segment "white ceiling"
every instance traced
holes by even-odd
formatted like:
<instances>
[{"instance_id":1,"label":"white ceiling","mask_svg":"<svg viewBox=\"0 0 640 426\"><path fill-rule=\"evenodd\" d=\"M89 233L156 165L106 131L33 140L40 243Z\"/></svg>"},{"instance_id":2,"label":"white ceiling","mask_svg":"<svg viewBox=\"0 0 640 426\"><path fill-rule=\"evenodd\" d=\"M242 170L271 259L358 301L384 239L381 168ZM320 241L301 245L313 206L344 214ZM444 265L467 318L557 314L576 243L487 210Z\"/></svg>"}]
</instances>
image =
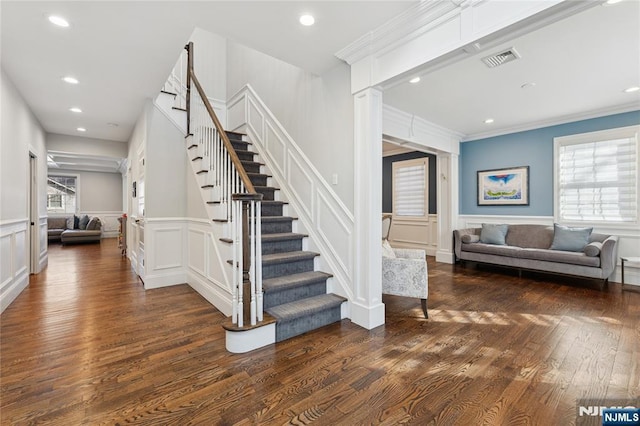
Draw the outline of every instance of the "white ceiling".
<instances>
[{"instance_id":1,"label":"white ceiling","mask_svg":"<svg viewBox=\"0 0 640 426\"><path fill-rule=\"evenodd\" d=\"M432 72L415 72L422 77L418 84L402 83L384 92L384 102L437 124L464 134L470 139L590 116L603 115L607 113L640 109L640 91L632 94L622 92L626 88L640 85L640 0L628 0L613 5L597 6L501 45ZM522 59L490 69L481 62L481 58L514 46ZM537 83L534 87L522 89L522 84ZM490 125L483 123L488 117L496 120Z\"/></svg>"},{"instance_id":2,"label":"white ceiling","mask_svg":"<svg viewBox=\"0 0 640 426\"><path fill-rule=\"evenodd\" d=\"M320 75L338 63L334 53L366 33L412 6L417 1L225 1L168 2L164 1L68 1L4 1L0 1L2 66L24 97L47 132L127 142L146 99L155 97L188 38L196 26L221 35ZM386 103L466 135L470 138L587 114L640 108L640 94L621 93L624 88L640 84L640 0L627 0L612 6L598 6L490 50L424 75L418 85L399 84L383 93ZM478 59L512 45L523 55L521 59L494 69L487 69ZM52 13L63 15L70 21L72 27L65 29L52 26L45 18ZM317 24L309 28L298 25L297 18L304 12L314 13ZM61 76L73 74L82 82L75 87L62 83ZM68 111L71 106L80 106L84 112L78 115ZM523 90L520 85L535 81L536 87ZM487 118L496 119L490 127L482 122ZM75 129L80 125L88 131L80 134ZM118 127L106 126L109 122L118 123Z\"/></svg>"},{"instance_id":3,"label":"white ceiling","mask_svg":"<svg viewBox=\"0 0 640 426\"><path fill-rule=\"evenodd\" d=\"M22 1L1 1L1 52L2 66L23 96L47 132L127 142L146 99L155 97L175 63L181 50L196 26L231 39L305 69L319 74L340 63L333 53L405 10L416 1L315 1L197 1L193 2L141 1ZM72 24L68 29L52 26L46 18L50 14L60 14ZM316 24L312 27L302 27L298 22L299 15L309 12L315 16ZM60 78L69 74L76 76L82 82L76 86L66 85ZM84 109L82 114L71 113L68 109L76 105ZM87 133L78 134L76 127L86 127ZM106 123L117 123L119 127L109 127Z\"/></svg>"}]
</instances>

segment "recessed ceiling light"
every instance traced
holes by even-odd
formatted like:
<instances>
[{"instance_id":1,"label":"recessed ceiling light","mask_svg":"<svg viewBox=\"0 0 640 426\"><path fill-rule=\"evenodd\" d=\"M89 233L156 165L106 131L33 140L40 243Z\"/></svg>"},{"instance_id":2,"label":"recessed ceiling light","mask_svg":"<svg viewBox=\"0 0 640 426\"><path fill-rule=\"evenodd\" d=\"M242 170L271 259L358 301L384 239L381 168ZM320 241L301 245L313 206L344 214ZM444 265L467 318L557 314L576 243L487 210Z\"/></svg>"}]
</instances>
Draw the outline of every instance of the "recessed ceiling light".
<instances>
[{"instance_id":1,"label":"recessed ceiling light","mask_svg":"<svg viewBox=\"0 0 640 426\"><path fill-rule=\"evenodd\" d=\"M620 2L623 0L607 0L605 4L610 5L612 5Z\"/></svg>"},{"instance_id":2,"label":"recessed ceiling light","mask_svg":"<svg viewBox=\"0 0 640 426\"><path fill-rule=\"evenodd\" d=\"M313 16L309 14L305 14L305 15L300 16L299 21L302 25L306 26L310 26L314 24L315 22L315 20Z\"/></svg>"},{"instance_id":3,"label":"recessed ceiling light","mask_svg":"<svg viewBox=\"0 0 640 426\"><path fill-rule=\"evenodd\" d=\"M521 86L522 89L526 89L535 87L536 85L536 83L534 82L529 82L522 85Z\"/></svg>"},{"instance_id":4,"label":"recessed ceiling light","mask_svg":"<svg viewBox=\"0 0 640 426\"><path fill-rule=\"evenodd\" d=\"M80 127L79 126L76 130L80 132L86 132L86 128Z\"/></svg>"},{"instance_id":5,"label":"recessed ceiling light","mask_svg":"<svg viewBox=\"0 0 640 426\"><path fill-rule=\"evenodd\" d=\"M109 122L108 121L107 126L112 127L118 127L119 125L117 123Z\"/></svg>"},{"instance_id":6,"label":"recessed ceiling light","mask_svg":"<svg viewBox=\"0 0 640 426\"><path fill-rule=\"evenodd\" d=\"M420 82L420 77L416 77L412 78L409 82L413 84Z\"/></svg>"},{"instance_id":7,"label":"recessed ceiling light","mask_svg":"<svg viewBox=\"0 0 640 426\"><path fill-rule=\"evenodd\" d=\"M630 87L624 90L625 93L631 93L636 92L640 90L640 87L636 86L632 86L634 87Z\"/></svg>"},{"instance_id":8,"label":"recessed ceiling light","mask_svg":"<svg viewBox=\"0 0 640 426\"><path fill-rule=\"evenodd\" d=\"M483 122L486 124L492 124L494 121L494 119L490 118L488 119L487 119Z\"/></svg>"},{"instance_id":9,"label":"recessed ceiling light","mask_svg":"<svg viewBox=\"0 0 640 426\"><path fill-rule=\"evenodd\" d=\"M69 27L69 22L63 18L59 16L54 15L49 15L48 20L53 24L60 27Z\"/></svg>"},{"instance_id":10,"label":"recessed ceiling light","mask_svg":"<svg viewBox=\"0 0 640 426\"><path fill-rule=\"evenodd\" d=\"M65 76L62 80L70 84L78 84L79 82L76 78L69 76Z\"/></svg>"},{"instance_id":11,"label":"recessed ceiling light","mask_svg":"<svg viewBox=\"0 0 640 426\"><path fill-rule=\"evenodd\" d=\"M81 113L82 111L83 110L77 107L72 107L68 109L71 110L69 111L76 113Z\"/></svg>"}]
</instances>

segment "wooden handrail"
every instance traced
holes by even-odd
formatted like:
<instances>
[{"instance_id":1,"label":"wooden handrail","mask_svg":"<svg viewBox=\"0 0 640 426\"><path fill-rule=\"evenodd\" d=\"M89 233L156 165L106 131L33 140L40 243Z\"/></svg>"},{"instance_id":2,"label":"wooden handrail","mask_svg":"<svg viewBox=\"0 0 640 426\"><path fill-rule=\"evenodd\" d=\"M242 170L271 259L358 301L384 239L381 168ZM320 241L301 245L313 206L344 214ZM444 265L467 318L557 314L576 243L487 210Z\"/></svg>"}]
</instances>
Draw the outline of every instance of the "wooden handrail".
<instances>
[{"instance_id":1,"label":"wooden handrail","mask_svg":"<svg viewBox=\"0 0 640 426\"><path fill-rule=\"evenodd\" d=\"M237 172L241 179L246 189L249 194L257 194L257 193L252 183L228 137L217 117L203 89L192 68L188 69L189 80L192 80L213 122L217 129L221 139L235 167Z\"/></svg>"}]
</instances>

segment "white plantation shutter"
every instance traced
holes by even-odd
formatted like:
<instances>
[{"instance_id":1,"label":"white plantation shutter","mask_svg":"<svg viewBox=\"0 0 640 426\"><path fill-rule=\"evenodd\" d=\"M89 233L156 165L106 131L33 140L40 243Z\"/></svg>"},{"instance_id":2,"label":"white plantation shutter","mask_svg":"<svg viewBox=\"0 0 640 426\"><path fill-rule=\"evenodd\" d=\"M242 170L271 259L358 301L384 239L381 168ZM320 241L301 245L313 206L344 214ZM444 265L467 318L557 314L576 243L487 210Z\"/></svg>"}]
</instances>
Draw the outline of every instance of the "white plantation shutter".
<instances>
[{"instance_id":1,"label":"white plantation shutter","mask_svg":"<svg viewBox=\"0 0 640 426\"><path fill-rule=\"evenodd\" d=\"M393 213L397 216L404 216L423 217L427 215L427 204L426 183L427 167L425 158L416 160L410 160L393 163L393 184L394 188L393 197Z\"/></svg>"},{"instance_id":2,"label":"white plantation shutter","mask_svg":"<svg viewBox=\"0 0 640 426\"><path fill-rule=\"evenodd\" d=\"M578 221L595 222L601 221L625 223L636 223L638 219L638 125L630 128L617 129L556 139L557 216L560 222L574 222Z\"/></svg>"}]
</instances>

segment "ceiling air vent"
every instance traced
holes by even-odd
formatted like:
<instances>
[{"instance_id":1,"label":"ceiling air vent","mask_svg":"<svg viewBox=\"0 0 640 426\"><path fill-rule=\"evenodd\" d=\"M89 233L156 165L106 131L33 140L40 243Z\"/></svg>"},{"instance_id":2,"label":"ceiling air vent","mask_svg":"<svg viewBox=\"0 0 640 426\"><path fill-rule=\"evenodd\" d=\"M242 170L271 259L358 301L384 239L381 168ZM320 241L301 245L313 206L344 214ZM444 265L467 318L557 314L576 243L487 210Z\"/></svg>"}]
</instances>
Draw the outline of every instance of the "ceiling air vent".
<instances>
[{"instance_id":1,"label":"ceiling air vent","mask_svg":"<svg viewBox=\"0 0 640 426\"><path fill-rule=\"evenodd\" d=\"M521 57L515 49L516 48L510 48L508 49L493 55L482 58L482 62L490 68L494 68L504 64L515 60Z\"/></svg>"}]
</instances>

